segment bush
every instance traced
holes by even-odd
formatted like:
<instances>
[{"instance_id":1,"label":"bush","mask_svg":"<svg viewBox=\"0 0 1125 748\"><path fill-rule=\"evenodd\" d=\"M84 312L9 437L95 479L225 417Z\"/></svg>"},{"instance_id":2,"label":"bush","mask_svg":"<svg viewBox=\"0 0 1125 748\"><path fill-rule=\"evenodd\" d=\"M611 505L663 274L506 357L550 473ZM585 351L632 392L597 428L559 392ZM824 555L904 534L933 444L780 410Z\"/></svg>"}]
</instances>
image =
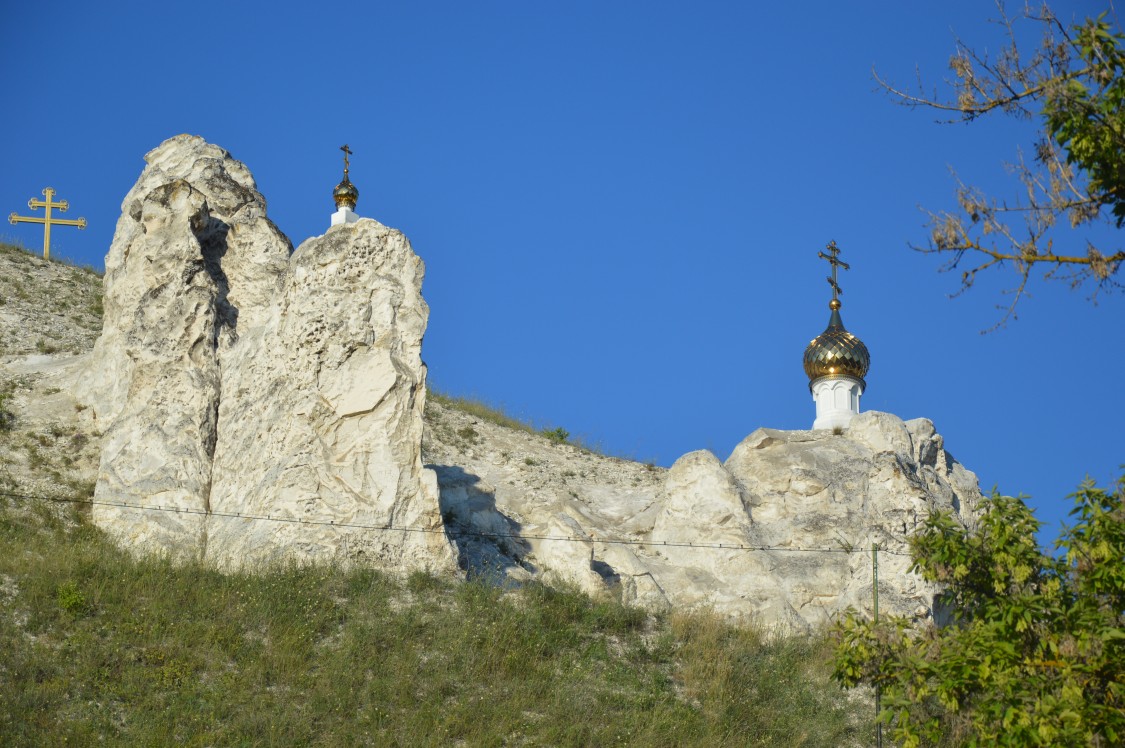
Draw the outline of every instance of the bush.
<instances>
[{"instance_id":1,"label":"bush","mask_svg":"<svg viewBox=\"0 0 1125 748\"><path fill-rule=\"evenodd\" d=\"M60 608L69 615L75 617L80 617L84 615L88 612L88 605L85 597L74 581L69 581L57 587L56 598Z\"/></svg>"},{"instance_id":2,"label":"bush","mask_svg":"<svg viewBox=\"0 0 1125 748\"><path fill-rule=\"evenodd\" d=\"M889 618L874 624L851 614L836 627L835 677L847 686L866 684L879 687L883 695L882 720L905 746L933 745L945 740L955 745L1042 746L1113 746L1125 744L1125 483L1122 477L1112 490L1099 489L1089 480L1074 494L1076 523L1055 544L1061 555L1043 554L1034 538L1040 524L1021 499L992 495L977 530L967 531L945 513L932 515L911 542L916 567L928 581L947 584L946 600L956 613L954 625L913 627L906 619Z\"/></svg>"},{"instance_id":3,"label":"bush","mask_svg":"<svg viewBox=\"0 0 1125 748\"><path fill-rule=\"evenodd\" d=\"M15 422L15 415L8 407L12 392L0 391L0 433L10 432L14 426Z\"/></svg>"},{"instance_id":4,"label":"bush","mask_svg":"<svg viewBox=\"0 0 1125 748\"><path fill-rule=\"evenodd\" d=\"M563 444L567 442L570 436L569 432L561 427L550 430L544 430L541 432L547 439L556 444Z\"/></svg>"}]
</instances>

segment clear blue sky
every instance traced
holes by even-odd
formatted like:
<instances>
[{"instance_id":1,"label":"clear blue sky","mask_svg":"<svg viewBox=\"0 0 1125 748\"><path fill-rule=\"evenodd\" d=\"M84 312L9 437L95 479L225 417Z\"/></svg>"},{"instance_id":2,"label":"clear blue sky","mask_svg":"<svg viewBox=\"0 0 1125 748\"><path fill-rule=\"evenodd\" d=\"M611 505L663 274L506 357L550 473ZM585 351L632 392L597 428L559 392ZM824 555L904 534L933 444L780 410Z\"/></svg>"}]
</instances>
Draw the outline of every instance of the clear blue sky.
<instances>
[{"instance_id":1,"label":"clear blue sky","mask_svg":"<svg viewBox=\"0 0 1125 748\"><path fill-rule=\"evenodd\" d=\"M805 345L827 324L829 292L817 251L834 238L853 269L842 277L844 322L870 347L873 362L862 407L933 420L952 454L981 477L983 487L1026 493L1052 532L1070 508L1064 498L1087 473L1105 485L1125 462L1122 436L1125 296L1109 296L1092 306L1083 292L1037 282L1014 324L986 336L1012 277L1001 271L954 300L958 280L906 245L926 239L920 207L953 208L952 165L966 180L1007 196L1015 190L1001 163L1032 142L1033 126L1000 119L969 125L935 125L933 114L896 107L876 90L870 68L907 83L918 66L933 84L944 76L955 32L982 49L999 46L989 2L821 2L806 4L720 2L508 2L300 3L5 3L0 11L0 59L6 107L0 122L0 214L28 213L26 202L50 184L90 226L55 230L53 252L100 268L124 197L143 167L142 155L171 135L192 132L224 147L253 170L275 221L296 243L326 230L343 142L353 147L352 175L361 192L358 212L404 231L428 266L424 292L432 311L424 352L433 385L450 393L477 396L620 453L666 465L688 451L709 447L722 459L755 427L808 428L815 414L800 361ZM41 228L3 224L0 235L39 247ZM1078 18L1105 10L1105 3L1065 2L1055 10Z\"/></svg>"}]
</instances>

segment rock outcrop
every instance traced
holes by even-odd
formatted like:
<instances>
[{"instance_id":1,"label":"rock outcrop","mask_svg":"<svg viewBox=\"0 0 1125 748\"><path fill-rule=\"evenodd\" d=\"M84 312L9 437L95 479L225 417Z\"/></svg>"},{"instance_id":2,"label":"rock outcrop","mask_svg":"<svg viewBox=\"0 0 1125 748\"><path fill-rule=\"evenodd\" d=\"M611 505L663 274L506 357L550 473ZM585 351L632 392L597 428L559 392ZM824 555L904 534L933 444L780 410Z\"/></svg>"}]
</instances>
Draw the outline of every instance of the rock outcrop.
<instances>
[{"instance_id":1,"label":"rock outcrop","mask_svg":"<svg viewBox=\"0 0 1125 748\"><path fill-rule=\"evenodd\" d=\"M981 496L976 477L948 455L930 420L903 421L892 415L872 411L858 415L844 432L758 430L741 442L724 464L707 450L685 454L668 470L593 454L537 436L512 431L434 403L427 417L431 432L426 455L438 472L443 509L469 572L517 580L538 576L565 580L593 593L612 594L651 608L705 608L790 629L814 627L849 607L870 611L872 604L871 545L880 544L880 608L886 612L923 617L932 616L935 588L909 572L906 539L933 509L952 510L965 524L972 524ZM512 536L489 542L490 535Z\"/></svg>"},{"instance_id":2,"label":"rock outcrop","mask_svg":"<svg viewBox=\"0 0 1125 748\"><path fill-rule=\"evenodd\" d=\"M815 624L848 607L870 610L872 603L871 545L880 545L880 603L884 610L921 616L931 616L935 588L909 572L911 563L905 542L933 509L950 510L969 524L981 497L976 477L942 451L931 450L929 461L919 460L919 453L935 443L933 423L921 418L907 423L887 413L867 412L855 417L841 435L826 430L786 432L759 428L738 445L720 470L714 463L699 468L682 458L671 470L664 510L654 529L653 539L682 538L684 532L664 528L684 526L685 507L708 506L715 515L729 512L732 518L713 525L712 534L720 540L741 538L742 545L776 550L699 554L690 559L691 547L661 554L675 562L674 575L691 574L697 579L713 579L707 601L719 607L742 607L747 601L760 618L792 625ZM713 482L725 478L737 489L724 495L690 489L690 481L701 474ZM732 532L727 529L739 518L750 526ZM738 516L739 500L746 514Z\"/></svg>"},{"instance_id":3,"label":"rock outcrop","mask_svg":"<svg viewBox=\"0 0 1125 748\"><path fill-rule=\"evenodd\" d=\"M906 540L933 509L949 510L970 525L982 499L975 476L950 457L932 423L873 412L858 414L842 432L756 430L723 462L705 450L684 455L669 469L608 457L489 421L454 407L427 402L420 347L429 311L421 295L423 266L402 234L369 219L333 227L294 250L267 217L265 203L245 166L198 138L179 135L146 155L148 166L126 198L106 266L103 332L81 376L57 374L90 409L55 408L82 421L83 433L102 434L93 520L129 548L202 558L222 568L250 567L279 560L340 560L395 570L463 571L513 585L539 577L652 608L703 607L797 630L818 625L850 606L870 610L872 597L871 545L880 544L880 609L901 614L931 617L936 589L909 572Z\"/></svg>"},{"instance_id":4,"label":"rock outcrop","mask_svg":"<svg viewBox=\"0 0 1125 748\"><path fill-rule=\"evenodd\" d=\"M105 436L97 485L94 521L131 548L200 556L228 568L286 558L300 560L352 559L390 568L450 569L455 565L454 550L442 533L435 475L421 465L420 450L426 374L419 353L429 311L420 293L424 267L402 234L367 218L304 242L296 251L266 215L266 205L246 167L223 150L196 137L178 135L146 155L147 167L127 197L106 262L104 325L78 396L90 405ZM370 531L358 526L409 526L423 531L406 533ZM269 521L242 518L246 514L273 518Z\"/></svg>"}]
</instances>

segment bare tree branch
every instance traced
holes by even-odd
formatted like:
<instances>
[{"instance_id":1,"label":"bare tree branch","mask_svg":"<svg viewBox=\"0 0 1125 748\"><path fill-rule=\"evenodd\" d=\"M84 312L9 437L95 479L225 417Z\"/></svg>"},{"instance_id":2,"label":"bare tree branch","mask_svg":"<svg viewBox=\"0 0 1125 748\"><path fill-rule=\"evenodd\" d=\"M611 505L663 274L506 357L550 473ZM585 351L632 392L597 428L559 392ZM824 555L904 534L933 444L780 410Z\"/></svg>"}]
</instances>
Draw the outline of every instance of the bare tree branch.
<instances>
[{"instance_id":1,"label":"bare tree branch","mask_svg":"<svg viewBox=\"0 0 1125 748\"><path fill-rule=\"evenodd\" d=\"M1062 229L1081 229L1109 219L1106 208L1116 215L1118 228L1125 220L1125 118L1120 101L1125 94L1125 38L1102 19L1089 19L1072 34L1046 4L1036 8L1026 5L1018 18L1007 15L1002 2L996 2L1006 42L994 59L979 54L957 37L950 63L949 96L928 95L919 72L916 92L896 88L873 68L872 73L879 86L899 105L957 114L939 122L969 122L996 111L1022 118L1038 117L1044 120L1031 163L1017 150L1017 162L1005 165L1020 183L1022 196L1011 203L993 198L955 178L958 212L928 210L930 234L928 245L911 247L921 253L946 255L941 271L961 270L959 294L971 288L980 273L1009 265L1016 273L1016 283L1004 293L1012 296L997 327L1014 318L1017 304L1026 295L1030 276L1042 270L1044 279L1065 281L1075 288L1091 283L1093 302L1101 291L1122 289L1117 277L1125 258L1125 249L1100 250L1089 238L1080 239L1082 251L1055 250L1056 243L1073 244L1076 239L1059 234ZM1021 19L1041 25L1040 45L1021 51L1015 22ZM1018 232L1011 221L1023 223Z\"/></svg>"}]
</instances>

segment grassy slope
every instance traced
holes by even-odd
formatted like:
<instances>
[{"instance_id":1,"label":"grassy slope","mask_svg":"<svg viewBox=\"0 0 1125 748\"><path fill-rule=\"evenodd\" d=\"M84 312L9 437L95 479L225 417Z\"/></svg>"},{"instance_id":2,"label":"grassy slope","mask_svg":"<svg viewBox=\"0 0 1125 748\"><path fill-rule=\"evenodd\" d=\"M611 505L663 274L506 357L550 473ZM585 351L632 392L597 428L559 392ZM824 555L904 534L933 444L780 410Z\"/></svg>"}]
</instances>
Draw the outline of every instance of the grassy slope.
<instances>
[{"instance_id":1,"label":"grassy slope","mask_svg":"<svg viewBox=\"0 0 1125 748\"><path fill-rule=\"evenodd\" d=\"M202 567L134 559L114 547L72 507L0 496L0 745L541 745L726 745L831 746L867 743L866 705L848 700L828 678L828 646L822 640L776 640L706 615L653 616L612 603L534 584L515 593L417 575L403 581L369 571L326 568L278 569L255 575L223 575ZM0 432L0 451L16 452L22 434L19 425ZM51 465L27 463L32 478L52 481ZM28 491L30 486L5 485L3 490Z\"/></svg>"},{"instance_id":2,"label":"grassy slope","mask_svg":"<svg viewBox=\"0 0 1125 748\"><path fill-rule=\"evenodd\" d=\"M91 350L101 328L102 302L101 277L93 270L45 260L18 246L0 242L0 491L26 491L54 496L93 495L92 478L98 461L99 443L80 421L68 396L41 376L19 367L29 358L42 360L51 355L61 358ZM60 417L60 403L64 414L70 418Z\"/></svg>"},{"instance_id":3,"label":"grassy slope","mask_svg":"<svg viewBox=\"0 0 1125 748\"><path fill-rule=\"evenodd\" d=\"M0 356L67 352L78 353L89 349L100 332L102 309L102 283L100 275L90 267L79 268L64 263L44 261L34 253L16 245L0 242L0 321Z\"/></svg>"},{"instance_id":4,"label":"grassy slope","mask_svg":"<svg viewBox=\"0 0 1125 748\"><path fill-rule=\"evenodd\" d=\"M416 575L401 581L371 571L324 568L280 569L257 575L225 575L197 566L174 566L158 560L136 560L115 548L79 517L59 517L58 506L0 502L0 717L0 745L94 744L135 745L479 745L843 745L857 741L854 708L827 678L827 646L822 640L772 639L750 628L732 627L708 615L659 617L569 591L533 585L516 592Z\"/></svg>"}]
</instances>

